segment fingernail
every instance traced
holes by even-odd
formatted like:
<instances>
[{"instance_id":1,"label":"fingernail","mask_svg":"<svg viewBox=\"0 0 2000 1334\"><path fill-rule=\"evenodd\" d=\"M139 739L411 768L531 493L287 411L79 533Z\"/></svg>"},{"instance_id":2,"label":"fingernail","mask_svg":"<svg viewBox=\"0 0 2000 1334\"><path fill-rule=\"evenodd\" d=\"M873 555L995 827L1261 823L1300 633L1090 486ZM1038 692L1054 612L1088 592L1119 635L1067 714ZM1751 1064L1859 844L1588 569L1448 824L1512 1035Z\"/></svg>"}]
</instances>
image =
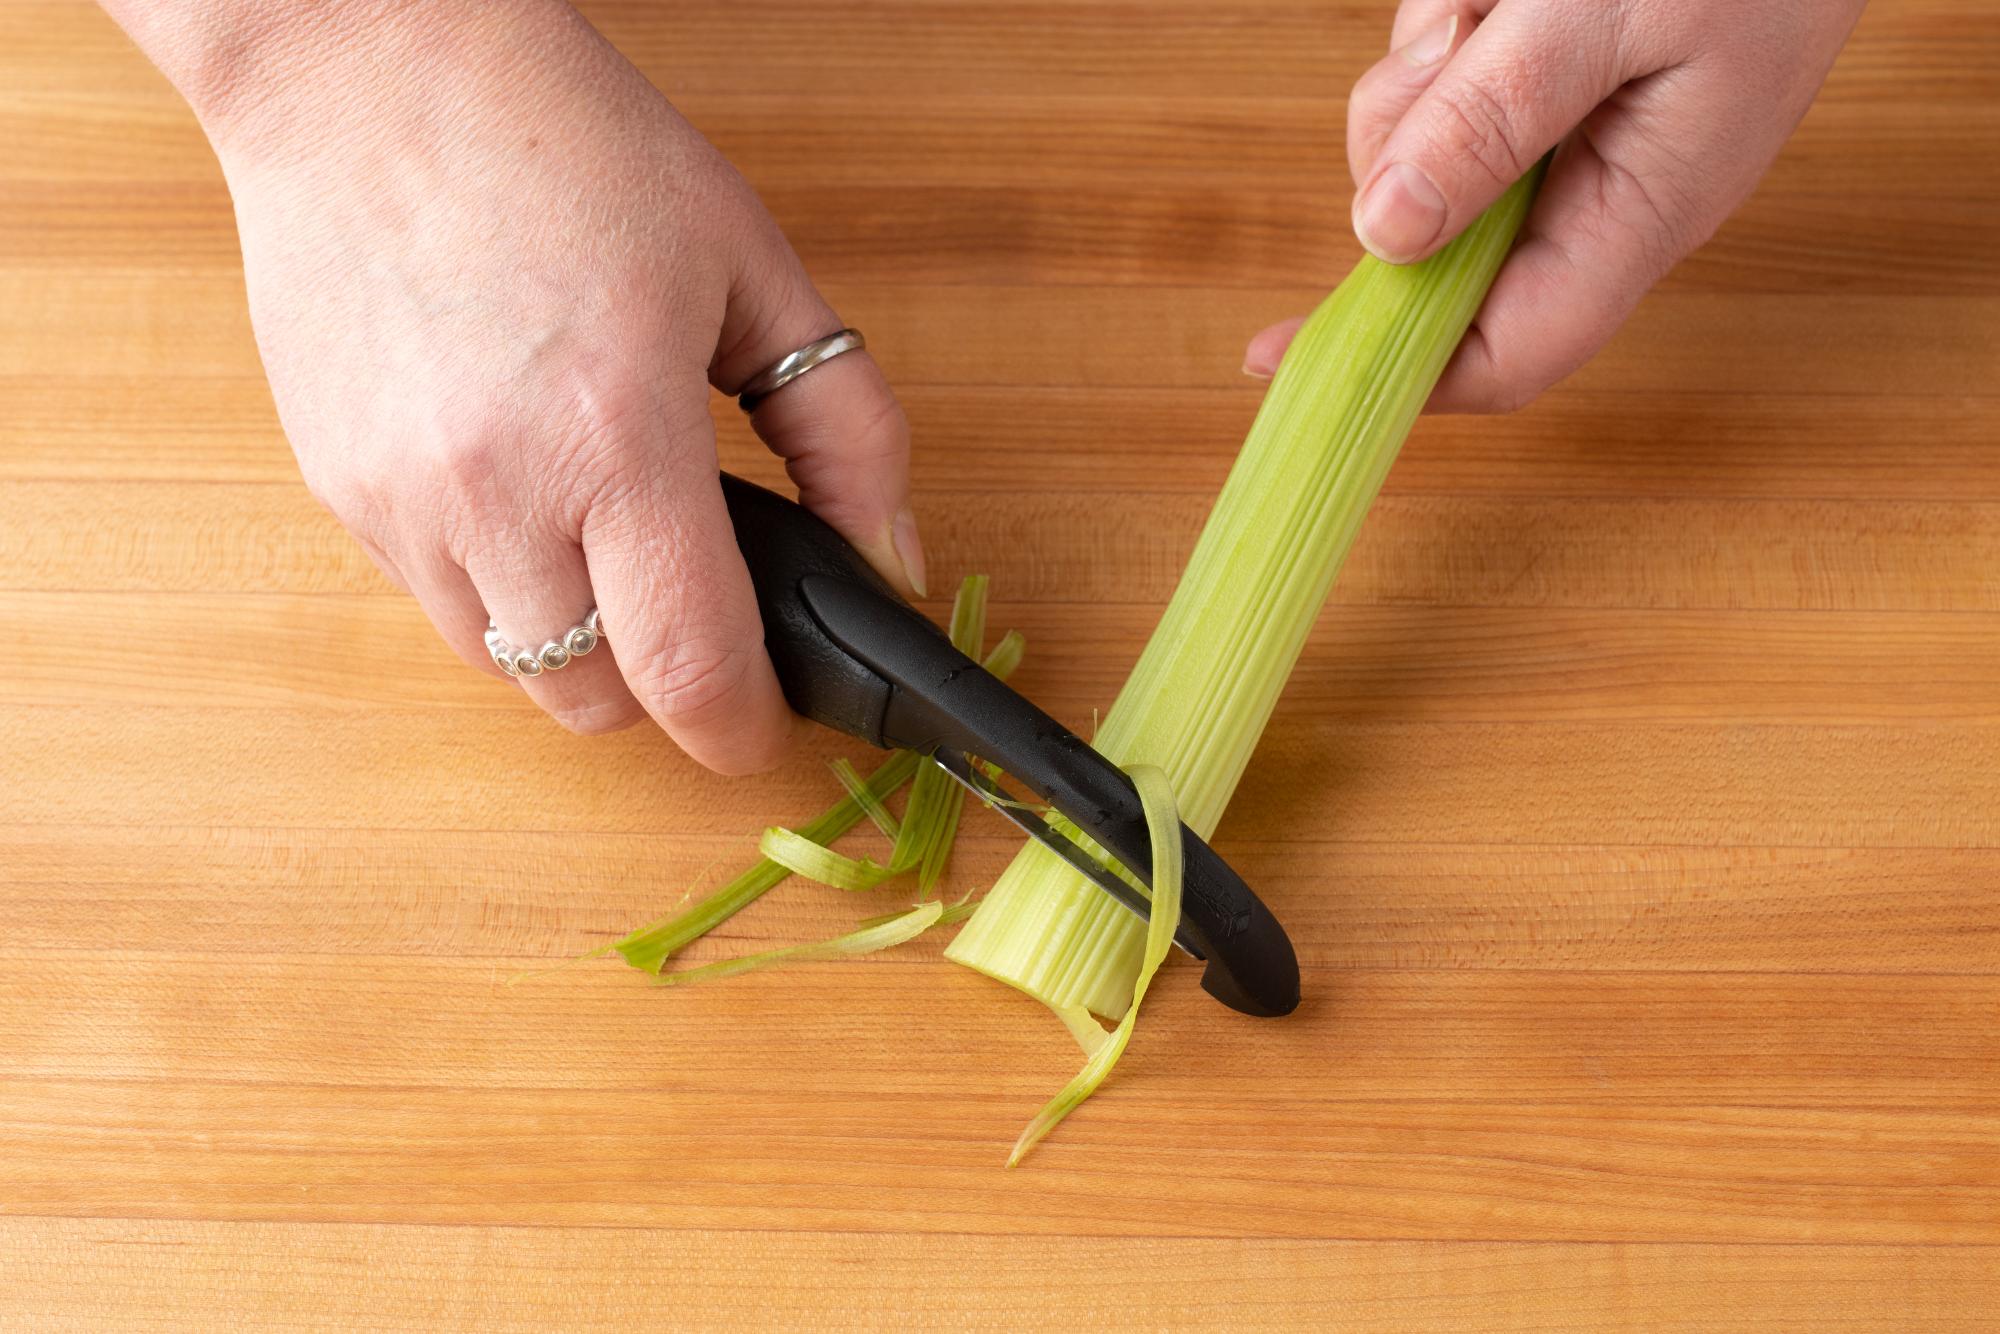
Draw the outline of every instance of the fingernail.
<instances>
[{"instance_id":1,"label":"fingernail","mask_svg":"<svg viewBox=\"0 0 2000 1334\"><path fill-rule=\"evenodd\" d=\"M907 507L900 511L892 522L891 531L892 543L911 586L920 595L927 595L925 560L913 512Z\"/></svg>"},{"instance_id":2,"label":"fingernail","mask_svg":"<svg viewBox=\"0 0 2000 1334\"><path fill-rule=\"evenodd\" d=\"M1260 380L1270 380L1275 372L1275 368L1248 360L1242 365L1242 373L1252 378Z\"/></svg>"},{"instance_id":3,"label":"fingernail","mask_svg":"<svg viewBox=\"0 0 2000 1334\"><path fill-rule=\"evenodd\" d=\"M1459 20L1457 14L1453 14L1447 21L1430 27L1399 49L1399 53L1410 66L1417 68L1426 67L1438 61L1450 50Z\"/></svg>"},{"instance_id":4,"label":"fingernail","mask_svg":"<svg viewBox=\"0 0 2000 1334\"><path fill-rule=\"evenodd\" d=\"M1423 253L1440 232L1446 219L1446 203L1439 190L1424 173L1411 164L1398 162L1383 169L1356 202L1352 219L1357 236L1370 253L1391 264L1407 263Z\"/></svg>"}]
</instances>

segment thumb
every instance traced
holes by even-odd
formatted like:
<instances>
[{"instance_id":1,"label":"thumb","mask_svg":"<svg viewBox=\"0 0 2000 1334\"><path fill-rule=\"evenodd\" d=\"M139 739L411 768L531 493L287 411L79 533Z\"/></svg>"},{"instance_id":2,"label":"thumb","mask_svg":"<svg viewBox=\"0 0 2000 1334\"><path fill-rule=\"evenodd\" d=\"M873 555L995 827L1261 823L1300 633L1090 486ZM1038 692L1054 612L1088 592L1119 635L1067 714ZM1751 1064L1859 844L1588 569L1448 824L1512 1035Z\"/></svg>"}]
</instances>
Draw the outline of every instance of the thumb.
<instances>
[{"instance_id":1,"label":"thumb","mask_svg":"<svg viewBox=\"0 0 2000 1334\"><path fill-rule=\"evenodd\" d=\"M1349 95L1346 127L1347 151L1351 174L1357 185L1366 182L1384 142L1421 94L1428 88L1454 52L1470 36L1475 22L1470 16L1451 10L1435 14L1406 40L1362 75ZM1399 30L1410 16L1408 4L1398 19Z\"/></svg>"},{"instance_id":2,"label":"thumb","mask_svg":"<svg viewBox=\"0 0 2000 1334\"><path fill-rule=\"evenodd\" d=\"M1349 143L1358 170L1361 149L1369 159L1354 204L1354 227L1365 248L1387 262L1401 264L1424 259L1450 241L1631 74L1632 53L1621 50L1618 30L1590 5L1503 6L1494 9L1456 50L1438 60L1385 133L1376 130L1381 118L1369 111L1360 128L1376 145ZM1378 70L1399 59L1393 54Z\"/></svg>"},{"instance_id":3,"label":"thumb","mask_svg":"<svg viewBox=\"0 0 2000 1334\"><path fill-rule=\"evenodd\" d=\"M848 351L804 373L756 405L751 425L785 465L803 504L838 530L889 581L908 595L926 593L924 556L909 498L909 431L907 419L878 366L865 350ZM765 217L748 247L731 296L711 380L721 391L734 395L756 374L802 346L840 330L844 324L814 287L774 222Z\"/></svg>"}]
</instances>

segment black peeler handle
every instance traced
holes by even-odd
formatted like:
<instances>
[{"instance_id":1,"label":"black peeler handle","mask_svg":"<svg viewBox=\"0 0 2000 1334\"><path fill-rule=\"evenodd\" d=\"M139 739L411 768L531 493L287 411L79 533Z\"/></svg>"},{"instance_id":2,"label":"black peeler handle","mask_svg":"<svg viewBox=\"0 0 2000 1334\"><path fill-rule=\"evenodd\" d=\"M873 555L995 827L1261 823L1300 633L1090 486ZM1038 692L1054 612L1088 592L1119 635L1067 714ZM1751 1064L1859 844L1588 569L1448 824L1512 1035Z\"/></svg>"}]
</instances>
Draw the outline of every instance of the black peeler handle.
<instances>
[{"instance_id":1,"label":"black peeler handle","mask_svg":"<svg viewBox=\"0 0 2000 1334\"><path fill-rule=\"evenodd\" d=\"M725 472L720 481L742 556L750 572L765 631L765 644L788 702L803 717L886 749L902 745L883 731L893 684L830 636L802 593L807 583L854 589L871 606L872 631L881 637L916 636L950 646L948 636L907 602L830 526L797 503Z\"/></svg>"},{"instance_id":2,"label":"black peeler handle","mask_svg":"<svg viewBox=\"0 0 2000 1334\"><path fill-rule=\"evenodd\" d=\"M954 648L944 632L899 596L834 529L794 502L724 472L720 482L760 607L767 648L790 706L809 719L884 748L905 748L928 754L946 745L992 762L1062 812L1136 874L1151 881L1151 845L1140 803L1130 780L1080 738ZM1299 997L1297 959L1282 928L1252 891L1200 837L1182 826L1186 867L1180 937L1208 962L1202 985L1225 1003L1248 1014L1279 1015L1295 1009Z\"/></svg>"}]
</instances>

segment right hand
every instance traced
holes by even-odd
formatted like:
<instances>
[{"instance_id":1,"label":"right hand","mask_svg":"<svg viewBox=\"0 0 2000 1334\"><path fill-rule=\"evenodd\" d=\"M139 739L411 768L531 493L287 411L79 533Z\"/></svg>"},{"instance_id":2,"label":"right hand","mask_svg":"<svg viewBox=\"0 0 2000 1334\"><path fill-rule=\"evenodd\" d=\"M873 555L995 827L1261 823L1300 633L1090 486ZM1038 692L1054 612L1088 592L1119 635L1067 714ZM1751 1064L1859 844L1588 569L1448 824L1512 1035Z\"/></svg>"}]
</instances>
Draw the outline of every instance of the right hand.
<instances>
[{"instance_id":1,"label":"right hand","mask_svg":"<svg viewBox=\"0 0 2000 1334\"><path fill-rule=\"evenodd\" d=\"M664 98L565 4L438 3L309 22L297 40L262 35L254 69L198 99L235 196L254 326L281 417L308 484L470 665L499 676L481 640L490 616L510 643L537 646L600 606L609 649L520 684L541 706L577 732L622 728L649 714L697 761L729 774L768 767L782 754L792 721L762 643L761 623L718 486L709 388L731 391L784 353L842 326L750 188ZM908 503L908 431L901 409L867 353L848 353L802 377L759 409L754 424L813 508L905 593L921 592L923 561Z\"/></svg>"},{"instance_id":2,"label":"right hand","mask_svg":"<svg viewBox=\"0 0 2000 1334\"><path fill-rule=\"evenodd\" d=\"M1862 0L1400 0L1390 52L1359 80L1348 105L1348 159L1357 188L1354 219L1358 239L1378 258L1396 265L1426 259L1458 235L1511 184L1561 141L1518 239L1430 400L1429 411L1508 411L1522 406L1596 354L1655 282L1698 245L1749 195L1813 99L1862 8ZM1256 334L1245 353L1245 371L1268 377L1303 320L1294 318Z\"/></svg>"}]
</instances>

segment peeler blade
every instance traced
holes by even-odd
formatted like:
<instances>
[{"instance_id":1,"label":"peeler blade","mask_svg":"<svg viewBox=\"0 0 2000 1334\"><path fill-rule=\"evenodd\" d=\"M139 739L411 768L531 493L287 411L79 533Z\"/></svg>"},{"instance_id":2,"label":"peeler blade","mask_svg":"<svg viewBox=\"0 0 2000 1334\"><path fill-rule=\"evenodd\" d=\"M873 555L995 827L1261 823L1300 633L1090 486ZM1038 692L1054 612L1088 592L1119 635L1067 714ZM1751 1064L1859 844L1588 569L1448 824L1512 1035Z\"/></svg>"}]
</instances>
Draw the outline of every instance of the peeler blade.
<instances>
[{"instance_id":1,"label":"peeler blade","mask_svg":"<svg viewBox=\"0 0 2000 1334\"><path fill-rule=\"evenodd\" d=\"M1144 894L1109 869L1059 829L1039 817L978 768L964 751L940 746L929 758L972 794L1064 860L1070 866L1144 921L1151 919L1151 902ZM1175 935L1174 944L1193 959L1202 960L1204 955L1183 926Z\"/></svg>"}]
</instances>

